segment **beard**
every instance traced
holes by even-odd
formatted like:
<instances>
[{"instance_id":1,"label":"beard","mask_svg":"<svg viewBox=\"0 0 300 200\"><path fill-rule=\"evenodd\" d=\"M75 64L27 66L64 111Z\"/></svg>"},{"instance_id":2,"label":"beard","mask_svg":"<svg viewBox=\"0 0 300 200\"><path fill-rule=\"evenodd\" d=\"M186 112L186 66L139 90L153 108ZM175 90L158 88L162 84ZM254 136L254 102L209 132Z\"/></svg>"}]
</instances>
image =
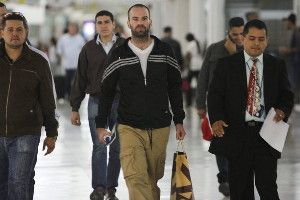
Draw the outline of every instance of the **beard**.
<instances>
[{"instance_id":1,"label":"beard","mask_svg":"<svg viewBox=\"0 0 300 200\"><path fill-rule=\"evenodd\" d=\"M19 38L15 40L5 42L5 46L6 44L9 48L13 49L17 49L22 48L24 44L26 41L27 37L25 38Z\"/></svg>"},{"instance_id":2,"label":"beard","mask_svg":"<svg viewBox=\"0 0 300 200\"><path fill-rule=\"evenodd\" d=\"M148 29L146 26L140 25L141 26L137 26L134 30L132 26L130 27L131 29L132 36L140 39L148 38L150 30L149 26Z\"/></svg>"},{"instance_id":3,"label":"beard","mask_svg":"<svg viewBox=\"0 0 300 200\"><path fill-rule=\"evenodd\" d=\"M18 49L23 47L23 44L7 44L8 47L12 49Z\"/></svg>"}]
</instances>

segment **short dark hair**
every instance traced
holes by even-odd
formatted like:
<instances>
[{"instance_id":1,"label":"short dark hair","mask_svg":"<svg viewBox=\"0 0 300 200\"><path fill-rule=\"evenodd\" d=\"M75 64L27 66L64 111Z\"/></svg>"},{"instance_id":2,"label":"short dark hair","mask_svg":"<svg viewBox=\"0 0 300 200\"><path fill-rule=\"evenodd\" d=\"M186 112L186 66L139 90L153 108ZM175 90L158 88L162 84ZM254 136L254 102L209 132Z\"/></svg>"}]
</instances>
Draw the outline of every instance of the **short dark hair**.
<instances>
[{"instance_id":1,"label":"short dark hair","mask_svg":"<svg viewBox=\"0 0 300 200\"><path fill-rule=\"evenodd\" d=\"M112 22L114 22L114 17L112 13L106 10L102 10L98 12L95 16L95 22L97 18L97 17L102 16L109 16Z\"/></svg>"},{"instance_id":2,"label":"short dark hair","mask_svg":"<svg viewBox=\"0 0 300 200\"><path fill-rule=\"evenodd\" d=\"M4 29L6 25L6 21L9 20L17 20L22 21L25 28L26 29L28 30L28 24L26 19L23 15L22 13L18 12L10 12L6 14L5 14L2 19L1 27Z\"/></svg>"},{"instance_id":3,"label":"short dark hair","mask_svg":"<svg viewBox=\"0 0 300 200\"><path fill-rule=\"evenodd\" d=\"M129 8L128 11L128 19L130 19L129 14L130 16L130 12L132 8L146 8L149 14L149 19L150 17L150 10L146 5L142 4L135 4Z\"/></svg>"},{"instance_id":4,"label":"short dark hair","mask_svg":"<svg viewBox=\"0 0 300 200\"><path fill-rule=\"evenodd\" d=\"M167 26L163 29L164 33L168 33L172 32L172 27L168 26Z\"/></svg>"},{"instance_id":5,"label":"short dark hair","mask_svg":"<svg viewBox=\"0 0 300 200\"><path fill-rule=\"evenodd\" d=\"M237 27L244 26L244 19L240 17L234 17L230 19L228 24L230 29L233 27Z\"/></svg>"},{"instance_id":6,"label":"short dark hair","mask_svg":"<svg viewBox=\"0 0 300 200\"><path fill-rule=\"evenodd\" d=\"M249 34L248 33L250 28L254 28L252 27L259 29L264 29L266 32L266 36L267 34L267 28L266 24L262 21L258 19L253 19L255 20L252 20L246 23L244 27L243 35Z\"/></svg>"},{"instance_id":7,"label":"short dark hair","mask_svg":"<svg viewBox=\"0 0 300 200\"><path fill-rule=\"evenodd\" d=\"M186 37L186 40L190 42L191 41L195 40L195 38L193 34L191 33L187 33L185 39Z\"/></svg>"},{"instance_id":8,"label":"short dark hair","mask_svg":"<svg viewBox=\"0 0 300 200\"><path fill-rule=\"evenodd\" d=\"M296 24L296 15L292 13L288 16L287 20L293 23L294 24Z\"/></svg>"},{"instance_id":9,"label":"short dark hair","mask_svg":"<svg viewBox=\"0 0 300 200\"><path fill-rule=\"evenodd\" d=\"M4 3L0 2L0 7L6 7L6 5Z\"/></svg>"}]
</instances>

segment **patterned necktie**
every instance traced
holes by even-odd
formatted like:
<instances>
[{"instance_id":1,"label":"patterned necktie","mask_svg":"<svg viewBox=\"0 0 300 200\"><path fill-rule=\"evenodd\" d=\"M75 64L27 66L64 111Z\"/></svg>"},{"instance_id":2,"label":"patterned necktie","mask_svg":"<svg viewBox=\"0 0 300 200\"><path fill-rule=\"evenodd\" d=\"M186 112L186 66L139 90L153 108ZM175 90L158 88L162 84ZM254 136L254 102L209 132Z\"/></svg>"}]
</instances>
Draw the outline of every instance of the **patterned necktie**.
<instances>
[{"instance_id":1,"label":"patterned necktie","mask_svg":"<svg viewBox=\"0 0 300 200\"><path fill-rule=\"evenodd\" d=\"M250 115L257 115L259 114L261 99L261 92L259 84L258 76L258 72L256 64L258 60L257 58L251 58L253 62L253 65L251 69L250 68L250 73L248 86L247 93L248 91L247 98L247 110Z\"/></svg>"}]
</instances>

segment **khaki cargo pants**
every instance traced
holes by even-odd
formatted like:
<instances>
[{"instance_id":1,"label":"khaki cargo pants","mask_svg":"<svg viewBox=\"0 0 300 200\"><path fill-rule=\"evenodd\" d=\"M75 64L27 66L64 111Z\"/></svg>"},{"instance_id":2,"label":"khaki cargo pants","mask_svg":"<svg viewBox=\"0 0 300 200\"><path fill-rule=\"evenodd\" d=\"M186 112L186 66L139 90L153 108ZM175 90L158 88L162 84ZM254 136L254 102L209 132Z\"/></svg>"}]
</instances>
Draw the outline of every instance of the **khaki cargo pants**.
<instances>
[{"instance_id":1,"label":"khaki cargo pants","mask_svg":"<svg viewBox=\"0 0 300 200\"><path fill-rule=\"evenodd\" d=\"M154 129L150 131L135 128L125 125L119 124L118 129L120 141L120 157L121 165L126 183L128 188L129 196L130 200L160 200L160 190L156 182L163 177L166 155L166 149L169 137L170 129L169 127Z\"/></svg>"}]
</instances>

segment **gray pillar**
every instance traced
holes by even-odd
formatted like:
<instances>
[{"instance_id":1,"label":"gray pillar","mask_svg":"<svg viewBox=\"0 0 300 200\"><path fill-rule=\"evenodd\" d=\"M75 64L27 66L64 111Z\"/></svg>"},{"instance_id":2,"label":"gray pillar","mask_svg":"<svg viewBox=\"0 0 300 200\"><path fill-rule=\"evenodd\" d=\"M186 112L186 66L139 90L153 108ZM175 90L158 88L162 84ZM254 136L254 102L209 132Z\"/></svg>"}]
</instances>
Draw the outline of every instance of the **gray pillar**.
<instances>
[{"instance_id":1,"label":"gray pillar","mask_svg":"<svg viewBox=\"0 0 300 200\"><path fill-rule=\"evenodd\" d=\"M161 2L157 1L153 1L152 4L151 12L152 26L152 34L153 34L158 37L160 37L161 29L162 25L163 27L162 20L161 20L163 17L161 10Z\"/></svg>"},{"instance_id":2,"label":"gray pillar","mask_svg":"<svg viewBox=\"0 0 300 200\"><path fill-rule=\"evenodd\" d=\"M300 0L294 0L293 3L293 8L295 15L296 13L297 19L297 26L300 26L300 16L299 18L300 14Z\"/></svg>"},{"instance_id":3,"label":"gray pillar","mask_svg":"<svg viewBox=\"0 0 300 200\"><path fill-rule=\"evenodd\" d=\"M218 41L224 38L225 32L225 0L207 0L207 7L206 5L207 11L206 9L207 15L207 44L210 45L210 44Z\"/></svg>"},{"instance_id":4,"label":"gray pillar","mask_svg":"<svg viewBox=\"0 0 300 200\"><path fill-rule=\"evenodd\" d=\"M206 28L207 24L206 21L205 6L206 0L190 0L189 11L189 31L194 34L196 38L200 40L202 42L206 40Z\"/></svg>"},{"instance_id":5,"label":"gray pillar","mask_svg":"<svg viewBox=\"0 0 300 200\"><path fill-rule=\"evenodd\" d=\"M190 31L189 30L189 1L191 0L164 0L166 1L161 1L160 5L161 19L160 17L161 28L160 32L162 37L162 28L166 26L171 26L173 29L173 37L178 40L179 40L184 50L185 44L185 34Z\"/></svg>"}]
</instances>

